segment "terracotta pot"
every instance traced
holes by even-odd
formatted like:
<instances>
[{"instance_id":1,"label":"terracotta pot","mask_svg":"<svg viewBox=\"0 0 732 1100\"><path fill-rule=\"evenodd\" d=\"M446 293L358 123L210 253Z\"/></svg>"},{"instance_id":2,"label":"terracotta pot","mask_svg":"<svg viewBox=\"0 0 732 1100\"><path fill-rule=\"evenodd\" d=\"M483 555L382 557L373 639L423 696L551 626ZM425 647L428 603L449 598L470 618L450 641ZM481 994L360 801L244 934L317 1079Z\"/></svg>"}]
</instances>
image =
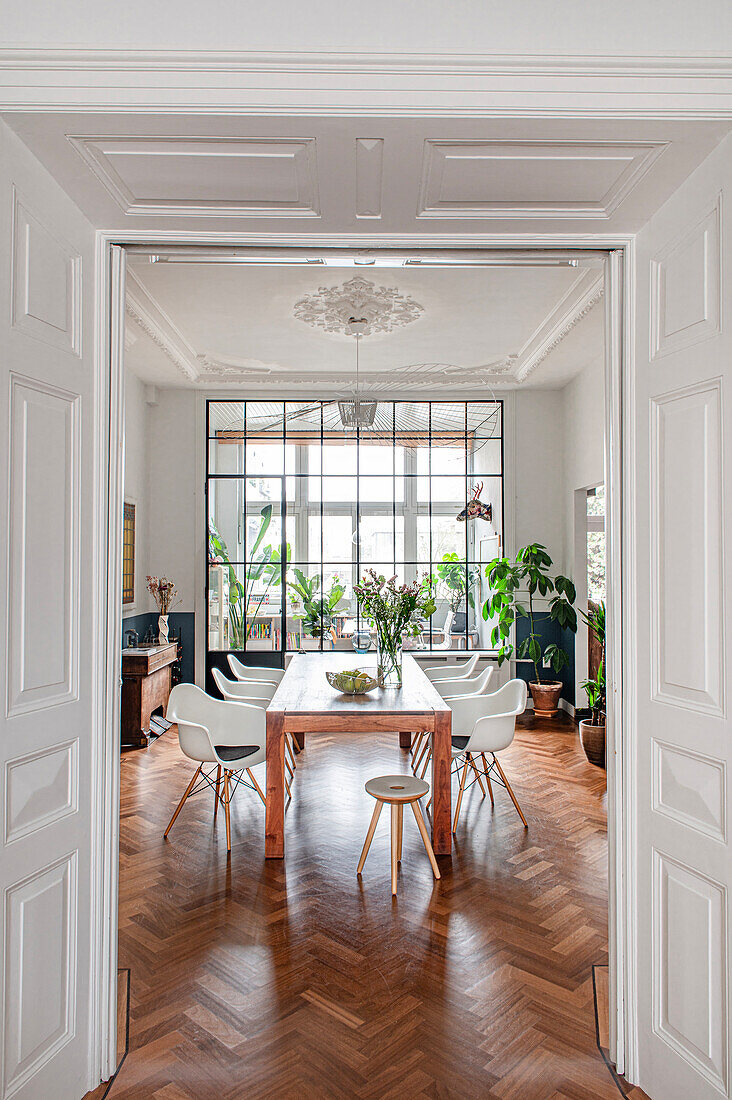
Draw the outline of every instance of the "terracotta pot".
<instances>
[{"instance_id":1,"label":"terracotta pot","mask_svg":"<svg viewBox=\"0 0 732 1100\"><path fill-rule=\"evenodd\" d=\"M606 748L605 725L592 725L589 720L582 720L579 724L580 736L585 755L590 763L596 766L606 768Z\"/></svg>"},{"instance_id":2,"label":"terracotta pot","mask_svg":"<svg viewBox=\"0 0 732 1100\"><path fill-rule=\"evenodd\" d=\"M563 686L561 682L555 681L543 681L539 683L534 682L528 684L534 703L534 714L539 717L554 717L558 711L558 705Z\"/></svg>"}]
</instances>

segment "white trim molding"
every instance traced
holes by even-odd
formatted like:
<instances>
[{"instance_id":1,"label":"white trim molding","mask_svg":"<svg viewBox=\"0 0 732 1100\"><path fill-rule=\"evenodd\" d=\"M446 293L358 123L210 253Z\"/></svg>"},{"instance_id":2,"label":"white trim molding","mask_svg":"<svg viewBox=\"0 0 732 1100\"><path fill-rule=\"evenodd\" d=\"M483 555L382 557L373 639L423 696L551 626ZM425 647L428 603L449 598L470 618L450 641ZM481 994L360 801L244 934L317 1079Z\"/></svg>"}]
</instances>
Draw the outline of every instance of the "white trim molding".
<instances>
[{"instance_id":1,"label":"white trim molding","mask_svg":"<svg viewBox=\"0 0 732 1100\"><path fill-rule=\"evenodd\" d=\"M604 296L604 279L602 270L590 268L582 273L567 293L520 350L517 355L514 376L516 382L523 383L560 344L564 339Z\"/></svg>"}]
</instances>

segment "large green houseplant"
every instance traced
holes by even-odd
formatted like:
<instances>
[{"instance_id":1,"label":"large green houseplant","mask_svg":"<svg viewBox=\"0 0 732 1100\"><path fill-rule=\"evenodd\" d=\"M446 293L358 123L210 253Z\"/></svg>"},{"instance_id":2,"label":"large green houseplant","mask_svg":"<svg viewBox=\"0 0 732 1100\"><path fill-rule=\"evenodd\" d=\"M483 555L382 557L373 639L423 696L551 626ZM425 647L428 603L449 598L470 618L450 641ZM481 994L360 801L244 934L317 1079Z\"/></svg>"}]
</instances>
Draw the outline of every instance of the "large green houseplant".
<instances>
[{"instance_id":1,"label":"large green houseplant","mask_svg":"<svg viewBox=\"0 0 732 1100\"><path fill-rule=\"evenodd\" d=\"M534 677L529 686L534 702L535 713L540 716L556 715L562 687L561 681L542 679L542 670L547 664L557 674L569 663L568 654L555 641L545 642L539 625L537 600L547 599L550 619L561 627L577 633L577 616L574 605L576 594L572 581L560 574L551 575L552 560L543 544L536 543L520 548L514 561L504 557L496 558L486 566L486 574L492 594L484 604L482 611L484 620L497 619L492 631L492 645L498 648L499 666L516 652L516 658L532 662ZM528 635L515 647L510 640L511 632L517 619L527 619Z\"/></svg>"}]
</instances>

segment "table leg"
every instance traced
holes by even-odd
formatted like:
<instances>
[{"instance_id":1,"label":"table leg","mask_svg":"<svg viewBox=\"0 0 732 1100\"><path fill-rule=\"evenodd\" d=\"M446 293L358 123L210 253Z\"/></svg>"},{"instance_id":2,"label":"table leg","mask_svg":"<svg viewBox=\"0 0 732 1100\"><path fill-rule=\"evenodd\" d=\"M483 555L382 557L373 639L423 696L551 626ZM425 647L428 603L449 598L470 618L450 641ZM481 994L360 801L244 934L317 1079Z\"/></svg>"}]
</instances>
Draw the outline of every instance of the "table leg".
<instances>
[{"instance_id":1,"label":"table leg","mask_svg":"<svg viewBox=\"0 0 732 1100\"><path fill-rule=\"evenodd\" d=\"M408 750L411 748L412 738L412 733L408 731L399 731L399 742L400 748Z\"/></svg>"},{"instance_id":2,"label":"table leg","mask_svg":"<svg viewBox=\"0 0 732 1100\"><path fill-rule=\"evenodd\" d=\"M435 725L432 746L432 844L436 855L450 855L452 846L451 817L451 711L435 711Z\"/></svg>"},{"instance_id":3,"label":"table leg","mask_svg":"<svg viewBox=\"0 0 732 1100\"><path fill-rule=\"evenodd\" d=\"M284 807L285 803L284 786L284 712L267 710L266 715L266 799L265 858L284 858Z\"/></svg>"}]
</instances>

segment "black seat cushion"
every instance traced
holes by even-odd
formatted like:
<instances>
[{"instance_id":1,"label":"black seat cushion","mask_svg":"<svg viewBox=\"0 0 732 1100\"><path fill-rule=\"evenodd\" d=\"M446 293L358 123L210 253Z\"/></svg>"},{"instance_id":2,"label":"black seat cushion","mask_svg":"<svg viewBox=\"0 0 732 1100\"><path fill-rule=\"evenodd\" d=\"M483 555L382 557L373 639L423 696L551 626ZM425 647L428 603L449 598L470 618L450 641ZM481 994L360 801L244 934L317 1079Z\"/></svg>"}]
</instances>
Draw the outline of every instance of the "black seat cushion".
<instances>
[{"instance_id":1,"label":"black seat cushion","mask_svg":"<svg viewBox=\"0 0 732 1100\"><path fill-rule=\"evenodd\" d=\"M254 754L259 751L259 746L214 746L217 754L222 760L229 761L238 760Z\"/></svg>"},{"instance_id":2,"label":"black seat cushion","mask_svg":"<svg viewBox=\"0 0 732 1100\"><path fill-rule=\"evenodd\" d=\"M452 736L451 741L454 748L461 750L465 748L469 741L469 736Z\"/></svg>"}]
</instances>

